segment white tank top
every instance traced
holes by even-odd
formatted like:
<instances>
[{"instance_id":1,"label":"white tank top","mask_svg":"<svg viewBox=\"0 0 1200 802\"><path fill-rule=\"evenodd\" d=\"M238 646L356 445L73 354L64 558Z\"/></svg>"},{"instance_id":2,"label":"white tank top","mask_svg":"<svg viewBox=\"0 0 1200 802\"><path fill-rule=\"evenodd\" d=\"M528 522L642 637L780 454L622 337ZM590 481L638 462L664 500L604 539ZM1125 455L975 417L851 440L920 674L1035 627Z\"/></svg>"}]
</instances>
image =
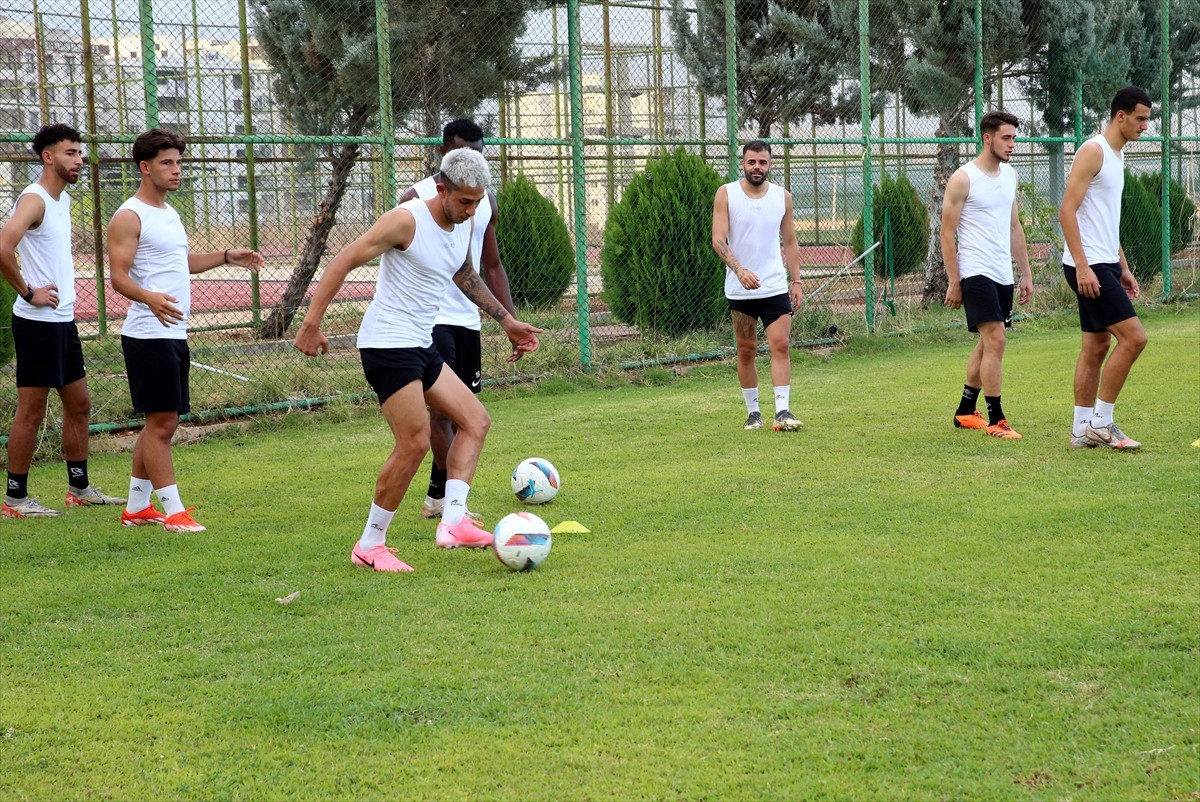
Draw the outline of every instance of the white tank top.
<instances>
[{"instance_id":1,"label":"white tank top","mask_svg":"<svg viewBox=\"0 0 1200 802\"><path fill-rule=\"evenodd\" d=\"M1018 182L1016 172L1009 164L1000 163L997 177L987 176L973 160L957 170L964 173L969 181L968 195L962 209L957 231L957 255L960 278L983 275L1002 285L1013 285L1011 246L1011 216Z\"/></svg>"},{"instance_id":2,"label":"white tank top","mask_svg":"<svg viewBox=\"0 0 1200 802\"><path fill-rule=\"evenodd\" d=\"M169 205L159 208L131 196L117 211L129 210L137 214L141 222L138 244L129 275L139 287L146 290L165 293L176 298L174 305L182 311L184 319L169 326L163 326L145 303L132 302L120 332L124 336L140 339L186 339L191 299L188 259L189 249L187 235L178 213Z\"/></svg>"},{"instance_id":3,"label":"white tank top","mask_svg":"<svg viewBox=\"0 0 1200 802\"><path fill-rule=\"evenodd\" d=\"M755 290L746 290L731 270L725 270L725 296L731 299L764 298L788 293L788 279L781 253L780 229L786 210L785 192L782 187L768 182L766 194L758 199L748 197L742 189L739 180L725 185L727 191L729 224L727 241L732 252L740 264L758 276L761 286Z\"/></svg>"},{"instance_id":4,"label":"white tank top","mask_svg":"<svg viewBox=\"0 0 1200 802\"><path fill-rule=\"evenodd\" d=\"M1115 152L1103 135L1098 135L1087 141L1098 143L1103 155L1103 164L1091 181L1076 214L1084 254L1089 264L1119 263L1119 236L1121 201L1124 184L1124 165L1123 152ZM1075 262L1068 247L1064 247L1063 263L1075 267Z\"/></svg>"},{"instance_id":5,"label":"white tank top","mask_svg":"<svg viewBox=\"0 0 1200 802\"><path fill-rule=\"evenodd\" d=\"M451 282L443 299L434 325L453 325L475 330L481 330L480 309ZM492 216L491 198L488 194L479 205L474 216L474 231L471 239L470 252L472 266L480 273L484 237ZM437 196L437 185L432 175L417 183L413 188L420 199L428 199Z\"/></svg>"},{"instance_id":6,"label":"white tank top","mask_svg":"<svg viewBox=\"0 0 1200 802\"><path fill-rule=\"evenodd\" d=\"M24 189L16 202L27 195L38 195L46 205L42 221L36 228L29 228L16 246L22 274L29 286L34 288L53 284L57 285L59 300L57 307L33 306L18 296L13 307L13 314L25 319L52 322L71 322L74 318L74 304L76 299L75 274L71 245L70 197L64 190L56 202L40 184L34 183Z\"/></svg>"},{"instance_id":7,"label":"white tank top","mask_svg":"<svg viewBox=\"0 0 1200 802\"><path fill-rule=\"evenodd\" d=\"M455 225L452 231L445 231L434 220L424 200L416 198L399 205L411 213L416 224L413 240L405 250L391 248L380 257L380 271L375 294L362 320L357 339L357 348L420 348L432 345L431 333L440 303L453 276L463 266L468 254L472 227L470 220Z\"/></svg>"}]
</instances>

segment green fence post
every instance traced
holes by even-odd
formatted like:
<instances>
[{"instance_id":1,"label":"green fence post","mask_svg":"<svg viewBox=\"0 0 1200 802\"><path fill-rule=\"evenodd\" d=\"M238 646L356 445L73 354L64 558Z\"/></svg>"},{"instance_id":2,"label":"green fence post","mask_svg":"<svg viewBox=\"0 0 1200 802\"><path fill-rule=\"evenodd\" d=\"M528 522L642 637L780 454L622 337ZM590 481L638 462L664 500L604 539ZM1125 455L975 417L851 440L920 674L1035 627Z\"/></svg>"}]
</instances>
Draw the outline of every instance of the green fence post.
<instances>
[{"instance_id":1,"label":"green fence post","mask_svg":"<svg viewBox=\"0 0 1200 802\"><path fill-rule=\"evenodd\" d=\"M859 51L861 127L863 154L862 174L863 182L863 238L864 248L870 248L874 243L873 216L873 173L871 127L869 34L869 0L859 0ZM875 318L874 251L869 251L864 258L864 294L865 314L868 334L873 331Z\"/></svg>"},{"instance_id":2,"label":"green fence post","mask_svg":"<svg viewBox=\"0 0 1200 802\"><path fill-rule=\"evenodd\" d=\"M238 4L241 58L243 125L244 136L250 137L254 136L251 104L249 56L249 37L246 0L239 0ZM247 139L244 150L245 156L247 207L249 244L252 249L259 250L259 244L256 195L256 174L253 144ZM257 329L261 322L261 305L259 277L257 271L250 275L251 289L252 324Z\"/></svg>"},{"instance_id":3,"label":"green fence post","mask_svg":"<svg viewBox=\"0 0 1200 802\"><path fill-rule=\"evenodd\" d=\"M379 64L379 79L380 124L382 137L381 154L381 162L383 166L382 198L383 203L380 214L396 205L396 187L394 158L395 142L395 130L392 105L392 80L390 70L390 23L387 0L376 0L377 51Z\"/></svg>"},{"instance_id":4,"label":"green fence post","mask_svg":"<svg viewBox=\"0 0 1200 802\"><path fill-rule=\"evenodd\" d=\"M1171 163L1170 84L1171 60L1170 55L1169 0L1161 0L1160 9L1160 49L1162 97L1160 118L1162 122L1161 167L1163 179L1161 189L1161 241L1163 292L1164 297L1170 296L1173 290L1170 235L1171 231L1170 188Z\"/></svg>"},{"instance_id":5,"label":"green fence post","mask_svg":"<svg viewBox=\"0 0 1200 802\"><path fill-rule=\"evenodd\" d=\"M591 369L592 353L590 338L590 319L587 268L586 198L585 194L583 113L580 15L580 0L567 0L568 29L572 167L577 293L577 307L581 369L587 371Z\"/></svg>"},{"instance_id":6,"label":"green fence post","mask_svg":"<svg viewBox=\"0 0 1200 802\"><path fill-rule=\"evenodd\" d=\"M97 298L98 333L102 336L107 333L106 308L106 291L104 277L104 249L98 143L93 137L88 145L89 184L92 197L92 228L95 265L94 270ZM80 0L80 11L83 53L82 58L85 86L87 130L94 136L97 129L93 57L91 40L89 0Z\"/></svg>"},{"instance_id":7,"label":"green fence post","mask_svg":"<svg viewBox=\"0 0 1200 802\"><path fill-rule=\"evenodd\" d=\"M156 52L154 38L152 0L139 0L139 12L143 90L145 103L145 118L147 128L156 128L159 123L159 113L157 91Z\"/></svg>"},{"instance_id":8,"label":"green fence post","mask_svg":"<svg viewBox=\"0 0 1200 802\"><path fill-rule=\"evenodd\" d=\"M736 4L736 0L725 0L725 46L726 68L726 123L728 175L730 181L738 179L738 114L737 79Z\"/></svg>"},{"instance_id":9,"label":"green fence post","mask_svg":"<svg viewBox=\"0 0 1200 802\"><path fill-rule=\"evenodd\" d=\"M984 112L983 85L983 41L982 0L975 0L973 15L974 19L975 60L974 83L975 132L978 137L978 128Z\"/></svg>"}]
</instances>

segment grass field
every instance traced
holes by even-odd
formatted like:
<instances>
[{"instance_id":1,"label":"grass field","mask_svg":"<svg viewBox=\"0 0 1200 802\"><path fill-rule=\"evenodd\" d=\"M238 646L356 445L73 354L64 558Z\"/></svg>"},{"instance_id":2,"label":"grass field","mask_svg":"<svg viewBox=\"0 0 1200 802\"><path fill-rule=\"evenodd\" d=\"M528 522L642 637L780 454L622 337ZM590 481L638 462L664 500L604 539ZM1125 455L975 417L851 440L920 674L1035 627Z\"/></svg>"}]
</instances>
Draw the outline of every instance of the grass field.
<instances>
[{"instance_id":1,"label":"grass field","mask_svg":"<svg viewBox=\"0 0 1200 802\"><path fill-rule=\"evenodd\" d=\"M970 342L963 331L856 341L831 357L796 353L792 409L808 424L802 433L747 432L732 365L704 364L679 377L667 371L561 380L488 394L494 424L470 501L490 522L516 508L506 475L520 458L539 454L556 462L566 485L543 517L582 521L593 533L558 536L550 559L532 574L508 574L489 553L437 552L431 525L417 516L423 482L400 509L389 538L417 573L391 577L353 569L348 559L389 441L380 417L337 410L270 421L175 452L182 490L210 531L197 537L118 528L113 510L73 510L58 521L0 521L0 799L765 799L1198 800L1200 791L1200 448L1200 312L1194 306L1147 313L1150 342L1116 408L1123 429L1146 444L1140 454L1069 450L1070 380L1079 337L1069 317L1039 320L1013 332L1006 360L1005 408L1024 441L999 441L949 427ZM129 456L106 454L92 459L92 478L112 492L125 490ZM35 468L31 491L59 500L62 463ZM273 600L300 590L289 607Z\"/></svg>"}]
</instances>

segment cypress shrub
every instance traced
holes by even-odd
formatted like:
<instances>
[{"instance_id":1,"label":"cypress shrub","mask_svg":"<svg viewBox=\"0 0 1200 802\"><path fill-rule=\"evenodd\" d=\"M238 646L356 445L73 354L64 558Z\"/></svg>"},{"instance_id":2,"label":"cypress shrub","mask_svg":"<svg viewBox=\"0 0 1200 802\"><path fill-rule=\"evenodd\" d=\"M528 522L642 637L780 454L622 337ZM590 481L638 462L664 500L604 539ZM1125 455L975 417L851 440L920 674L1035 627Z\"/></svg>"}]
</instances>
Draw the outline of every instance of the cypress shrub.
<instances>
[{"instance_id":1,"label":"cypress shrub","mask_svg":"<svg viewBox=\"0 0 1200 802\"><path fill-rule=\"evenodd\" d=\"M1126 168L1124 188L1121 201L1120 242L1131 270L1141 283L1161 276L1162 266L1160 235L1160 209L1158 201L1142 181L1134 177Z\"/></svg>"},{"instance_id":2,"label":"cypress shrub","mask_svg":"<svg viewBox=\"0 0 1200 802\"><path fill-rule=\"evenodd\" d=\"M558 301L575 275L574 249L565 223L552 202L545 198L523 174L505 184L496 195L500 219L497 229L497 238L501 259L508 277L514 306L518 308L545 309Z\"/></svg>"},{"instance_id":3,"label":"cypress shrub","mask_svg":"<svg viewBox=\"0 0 1200 802\"><path fill-rule=\"evenodd\" d=\"M711 248L712 207L715 194L723 182L714 169L697 156L678 148L674 153L647 160L646 169L631 180L619 202L609 212L601 258L605 302L618 318L645 331L671 336L713 328L728 312L723 292L725 267Z\"/></svg>"},{"instance_id":4,"label":"cypress shrub","mask_svg":"<svg viewBox=\"0 0 1200 802\"><path fill-rule=\"evenodd\" d=\"M12 335L12 308L16 298L16 292L7 281L0 280L0 365L6 365L12 361L15 355L15 347Z\"/></svg>"},{"instance_id":5,"label":"cypress shrub","mask_svg":"<svg viewBox=\"0 0 1200 802\"><path fill-rule=\"evenodd\" d=\"M875 187L872 207L875 238L880 239L883 233L884 208L890 208L891 230L894 238L893 251L895 275L899 276L920 270L927 256L929 239L929 211L906 175L902 173L896 180L884 173L880 184ZM855 256L861 254L869 244L864 244L864 220L861 214L852 234L851 243ZM882 246L875 251L874 261L878 275L886 275L887 266L883 258L884 250Z\"/></svg>"},{"instance_id":6,"label":"cypress shrub","mask_svg":"<svg viewBox=\"0 0 1200 802\"><path fill-rule=\"evenodd\" d=\"M1195 239L1195 227L1196 206L1182 185L1173 179L1169 179L1170 223L1170 250L1172 254L1178 253L1189 246ZM1139 177L1140 181L1154 199L1158 207L1161 221L1163 172L1156 172Z\"/></svg>"}]
</instances>

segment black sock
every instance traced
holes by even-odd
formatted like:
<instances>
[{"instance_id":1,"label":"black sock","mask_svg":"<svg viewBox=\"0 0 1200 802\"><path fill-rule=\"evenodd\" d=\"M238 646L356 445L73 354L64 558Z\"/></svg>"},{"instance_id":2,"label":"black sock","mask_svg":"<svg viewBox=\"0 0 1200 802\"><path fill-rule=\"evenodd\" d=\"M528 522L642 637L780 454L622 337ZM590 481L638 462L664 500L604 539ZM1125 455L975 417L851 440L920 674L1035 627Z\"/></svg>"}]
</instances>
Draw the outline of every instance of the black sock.
<instances>
[{"instance_id":1,"label":"black sock","mask_svg":"<svg viewBox=\"0 0 1200 802\"><path fill-rule=\"evenodd\" d=\"M24 499L27 495L27 485L28 473L19 474L8 472L7 491L8 497L15 499Z\"/></svg>"},{"instance_id":2,"label":"black sock","mask_svg":"<svg viewBox=\"0 0 1200 802\"><path fill-rule=\"evenodd\" d=\"M995 425L1005 418L1002 408L1000 396L985 396L985 401L989 419L989 425Z\"/></svg>"},{"instance_id":3,"label":"black sock","mask_svg":"<svg viewBox=\"0 0 1200 802\"><path fill-rule=\"evenodd\" d=\"M976 410L977 400L982 388L976 388L964 383L964 387L959 406L955 414L958 415L969 415Z\"/></svg>"},{"instance_id":4,"label":"black sock","mask_svg":"<svg viewBox=\"0 0 1200 802\"><path fill-rule=\"evenodd\" d=\"M439 499L444 498L445 494L445 484L447 480L447 471L433 462L431 471L427 494L430 498Z\"/></svg>"},{"instance_id":5,"label":"black sock","mask_svg":"<svg viewBox=\"0 0 1200 802\"><path fill-rule=\"evenodd\" d=\"M69 486L76 489L86 489L89 485L87 466L87 460L77 461L66 460Z\"/></svg>"}]
</instances>

